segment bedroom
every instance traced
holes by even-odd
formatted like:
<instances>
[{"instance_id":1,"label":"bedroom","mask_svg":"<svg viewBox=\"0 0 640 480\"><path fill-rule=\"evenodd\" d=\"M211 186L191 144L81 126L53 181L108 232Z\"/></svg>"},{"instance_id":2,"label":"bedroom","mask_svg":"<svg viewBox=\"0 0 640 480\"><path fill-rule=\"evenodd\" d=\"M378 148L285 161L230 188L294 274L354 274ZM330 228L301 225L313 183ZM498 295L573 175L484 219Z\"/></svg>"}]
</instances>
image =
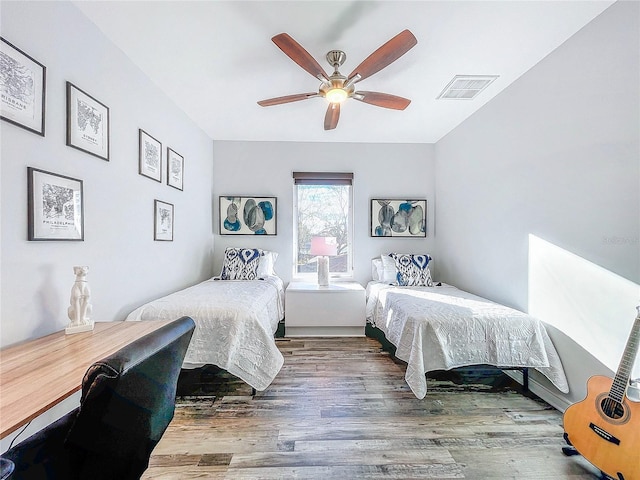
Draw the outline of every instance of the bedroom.
<instances>
[{"instance_id":1,"label":"bedroom","mask_svg":"<svg viewBox=\"0 0 640 480\"><path fill-rule=\"evenodd\" d=\"M355 177L354 204L362 210L355 215L355 279L364 285L370 276L370 259L386 251L417 250L432 254L434 277L527 312L534 304L553 327L552 336L562 356L576 360L565 367L577 396L557 399L560 407L578 399L589 374L614 371L633 316L618 303L600 301L588 287L596 284L617 291L640 283L639 212L637 2L617 2L451 132L433 143L381 143L256 141L210 139L71 3L17 4L2 1L2 35L47 66L47 118L45 138L2 122L1 339L3 346L63 329L73 265L89 265L95 319L120 320L141 303L204 280L220 271L222 250L228 246L251 246L254 238L219 236L216 209L219 194L261 194L278 196L278 236L261 239L260 247L281 252L276 269L286 282L290 281L292 197L291 170L353 171ZM86 197L85 240L81 242L27 242L26 170L27 165L83 179ZM109 163L65 146L65 81L77 84L110 107L112 154ZM379 195L397 195L399 182L406 194L428 199L426 240L376 239L368 236L368 201ZM181 192L138 175L138 128L143 128L185 157L185 189ZM549 295L544 280L531 275L545 270L531 262L532 252L542 252L545 259L574 262L566 273L581 272L583 281L573 286L568 303L540 303L539 296ZM176 204L174 242L153 242L153 199ZM616 327L615 343L602 352L593 338L569 338L588 330L597 338L612 325ZM259 36L263 47L292 72L296 68L268 41L271 32ZM321 112L315 117L305 109L300 110L313 127L321 128ZM266 119L273 111L255 112ZM242 123L242 119L231 116L229 122ZM237 177L238 169L252 173Z\"/></svg>"}]
</instances>

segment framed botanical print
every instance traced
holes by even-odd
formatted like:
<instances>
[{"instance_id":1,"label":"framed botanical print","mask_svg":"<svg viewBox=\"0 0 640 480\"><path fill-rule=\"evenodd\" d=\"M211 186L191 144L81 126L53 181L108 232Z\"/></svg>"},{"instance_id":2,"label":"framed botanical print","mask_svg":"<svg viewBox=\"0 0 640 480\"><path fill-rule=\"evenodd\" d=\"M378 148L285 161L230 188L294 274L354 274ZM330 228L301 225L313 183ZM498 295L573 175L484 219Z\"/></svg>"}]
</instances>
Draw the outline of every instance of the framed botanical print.
<instances>
[{"instance_id":1,"label":"framed botanical print","mask_svg":"<svg viewBox=\"0 0 640 480\"><path fill-rule=\"evenodd\" d=\"M174 206L175 205L158 200L154 200L154 240L159 241L173 241L174 217Z\"/></svg>"},{"instance_id":2,"label":"framed botanical print","mask_svg":"<svg viewBox=\"0 0 640 480\"><path fill-rule=\"evenodd\" d=\"M183 191L184 158L169 147L167 147L167 184L170 186Z\"/></svg>"},{"instance_id":3,"label":"framed botanical print","mask_svg":"<svg viewBox=\"0 0 640 480\"><path fill-rule=\"evenodd\" d=\"M372 237L426 237L426 199L415 200L397 199L371 199L370 222L370 233Z\"/></svg>"},{"instance_id":4,"label":"framed botanical print","mask_svg":"<svg viewBox=\"0 0 640 480\"><path fill-rule=\"evenodd\" d=\"M84 240L83 182L80 180L34 168L27 167L28 181L28 240L32 241L45 240L73 240L80 241Z\"/></svg>"},{"instance_id":5,"label":"framed botanical print","mask_svg":"<svg viewBox=\"0 0 640 480\"><path fill-rule=\"evenodd\" d=\"M0 36L0 118L17 126L42 136L45 136L45 121L46 67Z\"/></svg>"},{"instance_id":6,"label":"framed botanical print","mask_svg":"<svg viewBox=\"0 0 640 480\"><path fill-rule=\"evenodd\" d=\"M162 182L162 143L143 130L139 128L139 173L158 182Z\"/></svg>"},{"instance_id":7,"label":"framed botanical print","mask_svg":"<svg viewBox=\"0 0 640 480\"><path fill-rule=\"evenodd\" d=\"M277 205L277 197L271 197L219 196L219 205L220 235L277 235L276 209Z\"/></svg>"},{"instance_id":8,"label":"framed botanical print","mask_svg":"<svg viewBox=\"0 0 640 480\"><path fill-rule=\"evenodd\" d=\"M109 161L109 108L71 83L67 81L67 145L105 160Z\"/></svg>"}]
</instances>

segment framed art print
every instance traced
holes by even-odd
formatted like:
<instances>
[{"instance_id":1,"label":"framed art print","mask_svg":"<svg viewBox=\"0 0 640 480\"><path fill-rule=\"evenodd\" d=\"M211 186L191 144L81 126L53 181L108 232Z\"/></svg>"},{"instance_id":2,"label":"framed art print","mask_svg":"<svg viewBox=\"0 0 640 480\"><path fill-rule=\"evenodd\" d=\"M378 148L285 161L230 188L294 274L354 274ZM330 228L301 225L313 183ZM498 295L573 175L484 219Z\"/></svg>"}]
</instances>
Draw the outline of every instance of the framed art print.
<instances>
[{"instance_id":1,"label":"framed art print","mask_svg":"<svg viewBox=\"0 0 640 480\"><path fill-rule=\"evenodd\" d=\"M154 241L173 241L174 217L174 208L173 204L168 203L158 200L154 200Z\"/></svg>"},{"instance_id":2,"label":"framed art print","mask_svg":"<svg viewBox=\"0 0 640 480\"><path fill-rule=\"evenodd\" d=\"M277 202L277 197L255 197L233 196L220 196L219 201L220 235L277 235L277 230L276 212Z\"/></svg>"},{"instance_id":3,"label":"framed art print","mask_svg":"<svg viewBox=\"0 0 640 480\"><path fill-rule=\"evenodd\" d=\"M80 180L34 168L28 166L28 240L32 241L45 240L71 240L80 241L84 240L83 182Z\"/></svg>"},{"instance_id":4,"label":"framed art print","mask_svg":"<svg viewBox=\"0 0 640 480\"><path fill-rule=\"evenodd\" d=\"M371 199L370 222L370 233L372 237L426 237L426 199L415 200L397 199Z\"/></svg>"},{"instance_id":5,"label":"framed art print","mask_svg":"<svg viewBox=\"0 0 640 480\"><path fill-rule=\"evenodd\" d=\"M67 81L67 145L95 156L109 162L109 108L71 83Z\"/></svg>"},{"instance_id":6,"label":"framed art print","mask_svg":"<svg viewBox=\"0 0 640 480\"><path fill-rule=\"evenodd\" d=\"M167 149L167 184L170 186L183 191L183 189L184 158L168 146Z\"/></svg>"},{"instance_id":7,"label":"framed art print","mask_svg":"<svg viewBox=\"0 0 640 480\"><path fill-rule=\"evenodd\" d=\"M143 130L139 128L139 173L158 182L162 182L162 143Z\"/></svg>"},{"instance_id":8,"label":"framed art print","mask_svg":"<svg viewBox=\"0 0 640 480\"><path fill-rule=\"evenodd\" d=\"M42 136L45 136L45 119L46 67L4 39L0 36L0 118L8 122Z\"/></svg>"}]
</instances>

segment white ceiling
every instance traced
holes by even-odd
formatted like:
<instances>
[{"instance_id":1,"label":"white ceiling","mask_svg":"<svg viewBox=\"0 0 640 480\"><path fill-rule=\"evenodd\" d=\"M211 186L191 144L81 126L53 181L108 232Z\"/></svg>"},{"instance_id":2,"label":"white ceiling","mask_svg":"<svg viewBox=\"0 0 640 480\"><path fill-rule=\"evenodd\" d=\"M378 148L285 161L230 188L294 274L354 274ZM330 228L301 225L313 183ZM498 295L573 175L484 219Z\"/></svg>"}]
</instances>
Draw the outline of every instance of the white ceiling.
<instances>
[{"instance_id":1,"label":"white ceiling","mask_svg":"<svg viewBox=\"0 0 640 480\"><path fill-rule=\"evenodd\" d=\"M435 143L612 4L614 0L450 1L77 1L73 2L151 79L214 140L341 142ZM330 74L332 70L324 58L327 51L334 49L346 51L347 59L340 71L347 76L369 54L406 27L415 35L419 43L405 55L375 75L357 84L357 89L390 93L413 100L405 111L390 110L350 100L343 104L338 128L327 132L322 127L327 104L321 97L272 107L258 107L257 100L318 90L319 82L293 62L269 39L284 31L302 45ZM435 100L444 87L456 75L500 75L496 80L474 100Z\"/></svg>"}]
</instances>

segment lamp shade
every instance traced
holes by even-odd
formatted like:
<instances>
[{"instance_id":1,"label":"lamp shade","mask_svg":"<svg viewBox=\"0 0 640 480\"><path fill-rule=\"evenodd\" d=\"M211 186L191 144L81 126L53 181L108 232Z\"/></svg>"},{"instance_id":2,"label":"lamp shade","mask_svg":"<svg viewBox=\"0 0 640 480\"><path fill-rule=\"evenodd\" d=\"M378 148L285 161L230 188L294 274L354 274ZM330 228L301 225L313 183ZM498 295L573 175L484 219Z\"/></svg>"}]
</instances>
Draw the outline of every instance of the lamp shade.
<instances>
[{"instance_id":1,"label":"lamp shade","mask_svg":"<svg viewBox=\"0 0 640 480\"><path fill-rule=\"evenodd\" d=\"M316 256L333 256L337 255L337 243L335 237L321 237L312 237L311 242L310 254Z\"/></svg>"}]
</instances>

